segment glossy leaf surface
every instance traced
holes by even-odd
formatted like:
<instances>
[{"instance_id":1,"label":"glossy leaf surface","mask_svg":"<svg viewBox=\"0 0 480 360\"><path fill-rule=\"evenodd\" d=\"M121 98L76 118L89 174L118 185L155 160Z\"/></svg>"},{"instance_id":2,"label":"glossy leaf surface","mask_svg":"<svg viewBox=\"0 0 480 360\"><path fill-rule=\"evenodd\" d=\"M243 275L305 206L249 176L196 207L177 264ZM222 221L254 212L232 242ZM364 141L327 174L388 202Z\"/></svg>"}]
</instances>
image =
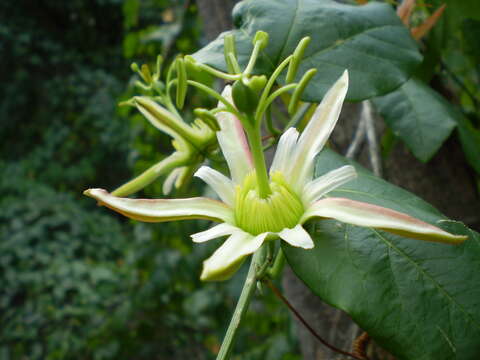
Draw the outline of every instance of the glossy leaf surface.
<instances>
[{"instance_id":1,"label":"glossy leaf surface","mask_svg":"<svg viewBox=\"0 0 480 360\"><path fill-rule=\"evenodd\" d=\"M430 243L404 238L378 230L347 225L336 221L312 221L310 230L315 240L315 248L307 251L283 245L288 262L297 275L323 300L346 312L381 345L399 359L422 360L475 360L480 352L480 259L480 236L460 223L447 220L432 207L412 194L375 177L358 166L359 178L332 192L329 196L344 197L388 207L404 212L457 234L465 234L470 237L464 244L456 246ZM330 151L324 151L319 157L317 167L318 175L345 164L346 160Z\"/></svg>"},{"instance_id":2,"label":"glossy leaf surface","mask_svg":"<svg viewBox=\"0 0 480 360\"><path fill-rule=\"evenodd\" d=\"M421 80L411 78L398 89L384 96L373 99L375 106L395 135L402 139L415 156L420 160L426 162L433 156L453 130L456 125L455 114L450 104Z\"/></svg>"},{"instance_id":3,"label":"glossy leaf surface","mask_svg":"<svg viewBox=\"0 0 480 360\"><path fill-rule=\"evenodd\" d=\"M467 160L472 167L480 174L480 130L472 125L471 121L465 117L462 116L458 118L458 130L461 143Z\"/></svg>"},{"instance_id":4,"label":"glossy leaf surface","mask_svg":"<svg viewBox=\"0 0 480 360\"><path fill-rule=\"evenodd\" d=\"M329 0L272 0L240 2L233 11L234 22L237 29L222 34L215 40L193 55L198 61L226 70L223 51L223 38L227 33L235 36L239 62L244 68L252 49L251 40L258 29L269 33L270 40L257 65L257 71L269 74L292 52L303 37L310 36L312 40L306 50L296 78L297 81L309 68L316 68L318 72L304 93L304 100L315 102L319 102L329 88L345 69L349 70L351 82L347 99L355 101L369 98L390 92L406 81L421 59L416 44L390 5L373 2L363 6L355 6L342 4Z\"/></svg>"}]
</instances>

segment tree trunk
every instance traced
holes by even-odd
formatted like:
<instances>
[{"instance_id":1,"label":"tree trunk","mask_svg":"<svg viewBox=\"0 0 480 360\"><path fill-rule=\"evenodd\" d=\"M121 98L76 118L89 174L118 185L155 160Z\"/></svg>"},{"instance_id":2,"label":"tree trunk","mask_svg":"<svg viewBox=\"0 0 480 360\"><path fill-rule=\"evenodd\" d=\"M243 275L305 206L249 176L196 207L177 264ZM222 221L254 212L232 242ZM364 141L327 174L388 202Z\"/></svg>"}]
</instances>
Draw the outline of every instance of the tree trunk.
<instances>
[{"instance_id":1,"label":"tree trunk","mask_svg":"<svg viewBox=\"0 0 480 360\"><path fill-rule=\"evenodd\" d=\"M237 0L197 0L197 3L200 15L203 20L204 32L208 41L210 41L217 37L222 32L231 29L233 25L231 14L233 8Z\"/></svg>"}]
</instances>

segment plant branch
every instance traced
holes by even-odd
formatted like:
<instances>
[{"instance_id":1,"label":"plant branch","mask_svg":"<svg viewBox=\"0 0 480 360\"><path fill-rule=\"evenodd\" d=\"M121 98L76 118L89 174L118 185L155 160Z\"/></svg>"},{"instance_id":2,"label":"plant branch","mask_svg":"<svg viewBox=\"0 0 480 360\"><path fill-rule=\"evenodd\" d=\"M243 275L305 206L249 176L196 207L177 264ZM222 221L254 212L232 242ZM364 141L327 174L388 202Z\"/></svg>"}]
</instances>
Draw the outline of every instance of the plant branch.
<instances>
[{"instance_id":1,"label":"plant branch","mask_svg":"<svg viewBox=\"0 0 480 360\"><path fill-rule=\"evenodd\" d=\"M264 280L267 285L273 292L290 310L297 318L308 330L313 336L325 346L331 350L338 353L352 358L358 360L367 360L369 359L359 357L354 354L341 350L330 344L318 335L315 331L306 321L293 306L281 293L278 288L275 287L271 281L267 279L268 280Z\"/></svg>"},{"instance_id":2,"label":"plant branch","mask_svg":"<svg viewBox=\"0 0 480 360\"><path fill-rule=\"evenodd\" d=\"M366 131L366 135L368 144L369 156L373 172L377 176L382 177L382 169L380 153L376 136L375 129L372 104L369 100L365 100L362 104L362 109L361 118L365 121Z\"/></svg>"},{"instance_id":3,"label":"plant branch","mask_svg":"<svg viewBox=\"0 0 480 360\"><path fill-rule=\"evenodd\" d=\"M350 159L353 159L359 149L365 138L366 130L365 122L363 118L360 118L357 129L356 129L354 137L346 152L345 156Z\"/></svg>"}]
</instances>

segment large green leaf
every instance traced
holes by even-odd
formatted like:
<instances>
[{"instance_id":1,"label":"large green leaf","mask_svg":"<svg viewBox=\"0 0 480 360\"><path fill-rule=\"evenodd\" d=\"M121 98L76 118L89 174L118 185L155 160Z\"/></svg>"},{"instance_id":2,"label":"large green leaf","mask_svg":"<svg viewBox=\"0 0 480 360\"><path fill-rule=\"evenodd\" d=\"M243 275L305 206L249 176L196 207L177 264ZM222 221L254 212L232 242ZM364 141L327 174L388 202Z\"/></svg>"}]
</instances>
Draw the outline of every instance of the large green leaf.
<instances>
[{"instance_id":1,"label":"large green leaf","mask_svg":"<svg viewBox=\"0 0 480 360\"><path fill-rule=\"evenodd\" d=\"M461 143L467 160L474 169L480 174L480 130L474 127L469 119L463 116L458 116L458 129Z\"/></svg>"},{"instance_id":2,"label":"large green leaf","mask_svg":"<svg viewBox=\"0 0 480 360\"><path fill-rule=\"evenodd\" d=\"M456 125L455 114L451 105L432 89L420 80L412 77L397 90L384 96L373 99L373 102L384 119L395 135L402 139L417 158L422 161L427 161L435 154L442 144L451 133Z\"/></svg>"},{"instance_id":3,"label":"large green leaf","mask_svg":"<svg viewBox=\"0 0 480 360\"><path fill-rule=\"evenodd\" d=\"M359 178L329 194L372 203L404 212L455 233L470 235L464 244L456 246L424 242L400 237L378 230L353 226L330 220L322 220L312 224L315 248L310 251L282 245L288 261L296 274L323 300L346 312L377 341L399 359L422 360L474 360L479 358L480 350L480 249L480 235L468 229L460 223L445 220L434 208L412 194L375 177L355 164L359 172ZM345 164L344 158L329 151L325 151L319 156L317 172L322 173Z\"/></svg>"},{"instance_id":4,"label":"large green leaf","mask_svg":"<svg viewBox=\"0 0 480 360\"><path fill-rule=\"evenodd\" d=\"M360 100L388 93L406 81L421 59L416 44L393 10L390 5L373 2L363 6L354 6L342 4L329 0L248 0L240 3L234 8L233 16L237 29L230 31L235 35L240 64L245 65L252 49L251 40L256 31L263 30L270 34L270 41L257 66L257 72L270 73L286 57L293 52L299 41L306 36L310 36L312 40L305 53L304 60L299 69L298 79L308 69L317 68L318 72L305 93L305 100L317 102L321 100L324 94L345 69L349 69L351 81L347 99L353 101ZM223 33L215 40L193 55L199 61L226 70L223 54L223 37L228 33Z\"/></svg>"}]
</instances>

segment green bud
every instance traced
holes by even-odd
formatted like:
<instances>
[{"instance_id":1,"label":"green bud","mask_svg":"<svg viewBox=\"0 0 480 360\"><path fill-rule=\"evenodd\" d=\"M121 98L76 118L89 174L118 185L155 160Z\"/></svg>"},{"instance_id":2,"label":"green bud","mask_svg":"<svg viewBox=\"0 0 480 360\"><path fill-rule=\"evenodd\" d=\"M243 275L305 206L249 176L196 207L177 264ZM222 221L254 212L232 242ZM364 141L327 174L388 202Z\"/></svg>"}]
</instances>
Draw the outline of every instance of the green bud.
<instances>
[{"instance_id":1,"label":"green bud","mask_svg":"<svg viewBox=\"0 0 480 360\"><path fill-rule=\"evenodd\" d=\"M249 81L248 86L257 94L258 94L264 89L267 82L267 77L264 75L260 75L262 76L254 76L249 79Z\"/></svg>"},{"instance_id":2,"label":"green bud","mask_svg":"<svg viewBox=\"0 0 480 360\"><path fill-rule=\"evenodd\" d=\"M153 81L151 73L149 68L147 64L143 64L141 67L141 73L142 77L147 84L151 84Z\"/></svg>"},{"instance_id":3,"label":"green bud","mask_svg":"<svg viewBox=\"0 0 480 360\"><path fill-rule=\"evenodd\" d=\"M303 38L302 39L298 44L293 54L293 57L289 65L288 71L287 73L286 82L287 84L293 82L297 73L299 65L303 57L306 48L312 39L308 36Z\"/></svg>"},{"instance_id":4,"label":"green bud","mask_svg":"<svg viewBox=\"0 0 480 360\"><path fill-rule=\"evenodd\" d=\"M250 81L246 84L244 78L239 80L235 81L232 87L232 97L236 107L240 111L247 114L253 114L257 107L259 100L259 92L254 89L250 86Z\"/></svg>"},{"instance_id":5,"label":"green bud","mask_svg":"<svg viewBox=\"0 0 480 360\"><path fill-rule=\"evenodd\" d=\"M260 50L262 50L268 45L269 37L268 33L267 33L263 31L257 31L252 42L252 43L255 47L258 41L259 43Z\"/></svg>"},{"instance_id":6,"label":"green bud","mask_svg":"<svg viewBox=\"0 0 480 360\"><path fill-rule=\"evenodd\" d=\"M183 59L187 73L192 75L193 77L194 75L199 73L204 71L203 70L200 63L198 63L191 55L187 55L183 57Z\"/></svg>"},{"instance_id":7,"label":"green bud","mask_svg":"<svg viewBox=\"0 0 480 360\"><path fill-rule=\"evenodd\" d=\"M156 67L156 71L153 77L155 81L158 81L161 75L161 67L163 63L163 57L160 55L157 56Z\"/></svg>"},{"instance_id":8,"label":"green bud","mask_svg":"<svg viewBox=\"0 0 480 360\"><path fill-rule=\"evenodd\" d=\"M187 91L188 84L187 83L187 77L185 63L182 58L177 58L175 62L176 68L177 77L176 96L176 104L179 109L183 108Z\"/></svg>"},{"instance_id":9,"label":"green bud","mask_svg":"<svg viewBox=\"0 0 480 360\"><path fill-rule=\"evenodd\" d=\"M294 91L291 98L289 103L288 110L289 114L291 114L295 113L298 107L300 100L300 98L309 82L317 72L317 70L312 68L305 73L297 86Z\"/></svg>"},{"instance_id":10,"label":"green bud","mask_svg":"<svg viewBox=\"0 0 480 360\"><path fill-rule=\"evenodd\" d=\"M227 65L227 69L230 74L236 74L241 72L238 63L237 59L237 55L234 36L231 34L229 34L224 37L224 53L225 61Z\"/></svg>"},{"instance_id":11,"label":"green bud","mask_svg":"<svg viewBox=\"0 0 480 360\"><path fill-rule=\"evenodd\" d=\"M132 63L130 67L132 71L137 72L141 71L140 70L138 64L134 62L135 63Z\"/></svg>"},{"instance_id":12,"label":"green bud","mask_svg":"<svg viewBox=\"0 0 480 360\"><path fill-rule=\"evenodd\" d=\"M130 67L132 71L136 72L142 79L143 81L147 83L147 85L143 85L142 83L140 86L137 82L137 86L141 87L145 89L149 89L148 87L151 83L152 79L148 65L145 64L140 68L136 62L132 63Z\"/></svg>"}]
</instances>

